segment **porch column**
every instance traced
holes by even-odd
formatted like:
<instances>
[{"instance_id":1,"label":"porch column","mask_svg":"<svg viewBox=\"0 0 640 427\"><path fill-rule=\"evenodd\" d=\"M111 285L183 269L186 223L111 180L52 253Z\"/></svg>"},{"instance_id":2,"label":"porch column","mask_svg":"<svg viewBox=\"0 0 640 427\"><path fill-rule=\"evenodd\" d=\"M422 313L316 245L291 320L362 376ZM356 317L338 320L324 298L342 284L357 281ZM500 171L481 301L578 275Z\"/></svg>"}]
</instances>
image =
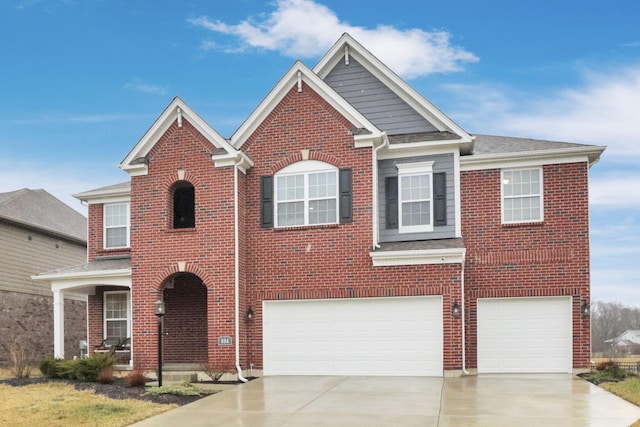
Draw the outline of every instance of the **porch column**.
<instances>
[{"instance_id":1,"label":"porch column","mask_svg":"<svg viewBox=\"0 0 640 427\"><path fill-rule=\"evenodd\" d=\"M64 347L64 293L60 290L53 290L53 298L54 342L54 358L64 358L65 354Z\"/></svg>"}]
</instances>

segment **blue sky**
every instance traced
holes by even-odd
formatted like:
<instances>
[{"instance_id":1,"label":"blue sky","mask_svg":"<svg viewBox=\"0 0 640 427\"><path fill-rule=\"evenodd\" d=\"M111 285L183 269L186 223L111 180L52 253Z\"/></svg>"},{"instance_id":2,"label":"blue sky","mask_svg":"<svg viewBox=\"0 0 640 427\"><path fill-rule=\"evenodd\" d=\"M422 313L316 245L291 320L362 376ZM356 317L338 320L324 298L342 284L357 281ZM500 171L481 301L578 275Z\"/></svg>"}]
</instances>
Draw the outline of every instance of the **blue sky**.
<instances>
[{"instance_id":1,"label":"blue sky","mask_svg":"<svg viewBox=\"0 0 640 427\"><path fill-rule=\"evenodd\" d=\"M174 96L180 96L223 136L230 136L297 58L312 67L344 31L353 36L468 132L529 137L609 146L599 163L591 169L592 299L640 306L640 139L636 127L640 119L640 3L636 0L527 1L331 0L278 0L271 2L241 0L232 2L111 0L3 0L0 9L0 192L25 188L43 188L84 213L84 207L69 195L129 179L116 167Z\"/></svg>"}]
</instances>

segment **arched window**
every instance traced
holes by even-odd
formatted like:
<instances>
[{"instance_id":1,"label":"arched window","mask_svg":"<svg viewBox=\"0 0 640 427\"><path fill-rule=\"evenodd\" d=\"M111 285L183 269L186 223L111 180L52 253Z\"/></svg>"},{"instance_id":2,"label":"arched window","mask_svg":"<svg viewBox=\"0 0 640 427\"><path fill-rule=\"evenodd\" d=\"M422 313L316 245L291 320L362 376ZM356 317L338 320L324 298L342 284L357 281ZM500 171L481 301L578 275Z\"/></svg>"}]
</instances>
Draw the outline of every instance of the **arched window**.
<instances>
[{"instance_id":1,"label":"arched window","mask_svg":"<svg viewBox=\"0 0 640 427\"><path fill-rule=\"evenodd\" d=\"M173 199L173 229L190 228L195 227L195 189L188 181L180 181L174 186Z\"/></svg>"}]
</instances>

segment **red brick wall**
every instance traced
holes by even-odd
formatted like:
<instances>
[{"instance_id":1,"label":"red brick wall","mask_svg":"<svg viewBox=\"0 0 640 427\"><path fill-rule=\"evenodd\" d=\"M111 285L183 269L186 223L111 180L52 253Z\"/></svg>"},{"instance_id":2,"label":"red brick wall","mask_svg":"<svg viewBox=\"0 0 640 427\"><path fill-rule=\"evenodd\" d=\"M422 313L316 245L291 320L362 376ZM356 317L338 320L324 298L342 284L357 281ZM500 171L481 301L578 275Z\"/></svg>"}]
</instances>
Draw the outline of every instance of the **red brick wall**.
<instances>
[{"instance_id":1,"label":"red brick wall","mask_svg":"<svg viewBox=\"0 0 640 427\"><path fill-rule=\"evenodd\" d=\"M248 327L250 362L262 369L262 301L281 299L341 298L429 295L444 295L444 360L445 370L461 367L461 320L451 318L449 309L454 301L460 301L460 264L442 265L387 267L373 267L369 254L372 243L372 154L370 148L355 148L350 123L305 84L300 94L294 87L242 147L256 163L246 176L246 261L248 300L256 313L256 319ZM341 168L353 168L353 222L341 225L282 229L265 229L260 227L260 176L273 174L287 165L302 159L300 151L304 149L310 150L310 159L321 160Z\"/></svg>"},{"instance_id":2,"label":"red brick wall","mask_svg":"<svg viewBox=\"0 0 640 427\"><path fill-rule=\"evenodd\" d=\"M544 222L518 225L501 225L500 169L461 172L462 227L467 253L467 259L465 275L466 313L468 325L466 337L468 367L476 367L477 337L476 298L500 297L557 296L573 296L574 368L589 367L590 347L589 319L580 317L580 305L583 300L589 301L589 234L588 211L588 170L586 162L543 166L544 202Z\"/></svg>"},{"instance_id":3,"label":"red brick wall","mask_svg":"<svg viewBox=\"0 0 640 427\"><path fill-rule=\"evenodd\" d=\"M103 226L103 204L91 204L88 208L88 245L87 243L88 259L89 262L93 261L100 256L112 256L129 255L131 250L127 248L121 249L104 249L103 235L104 231Z\"/></svg>"},{"instance_id":4,"label":"red brick wall","mask_svg":"<svg viewBox=\"0 0 640 427\"><path fill-rule=\"evenodd\" d=\"M179 270L178 262L186 262L185 270L200 278L206 288L207 301L206 322L209 326L206 345L209 364L233 357L233 347L221 347L216 344L219 335L234 336L234 224L233 167L215 168L211 157L214 147L185 118L180 129L175 122L151 149L148 175L132 177L132 236L132 264L134 351L136 361L144 370L157 366L157 320L154 314L154 302L160 298L164 282ZM194 186L196 203L195 211L196 227L191 229L172 229L171 187L178 181L178 169L184 169L186 179ZM191 348L182 348L183 361L190 361ZM170 323L175 308L167 306L166 322ZM180 355L173 351L171 361L179 361Z\"/></svg>"},{"instance_id":5,"label":"red brick wall","mask_svg":"<svg viewBox=\"0 0 640 427\"><path fill-rule=\"evenodd\" d=\"M195 363L202 364L208 362L207 339L207 290L198 277L190 275L176 275L173 288L164 288L164 300L166 304L167 313L163 322L164 339L163 346L163 362L168 363Z\"/></svg>"}]
</instances>

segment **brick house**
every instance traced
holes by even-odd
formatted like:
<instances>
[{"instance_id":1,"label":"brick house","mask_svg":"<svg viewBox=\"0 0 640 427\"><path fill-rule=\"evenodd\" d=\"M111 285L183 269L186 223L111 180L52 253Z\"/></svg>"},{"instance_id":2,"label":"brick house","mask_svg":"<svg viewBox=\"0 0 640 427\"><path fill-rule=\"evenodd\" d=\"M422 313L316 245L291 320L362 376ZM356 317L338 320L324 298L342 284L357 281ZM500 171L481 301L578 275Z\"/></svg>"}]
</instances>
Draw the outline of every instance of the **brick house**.
<instances>
[{"instance_id":1,"label":"brick house","mask_svg":"<svg viewBox=\"0 0 640 427\"><path fill-rule=\"evenodd\" d=\"M131 181L75 195L89 204L89 262L85 266L53 272L45 276L60 293L83 290L88 295L90 346L109 336L131 337L133 363L152 371L157 365L157 323L153 304L161 298L166 304L163 358L166 366L234 365L241 373L251 368L267 375L441 375L465 372L569 372L590 366L590 321L582 313L590 298L589 267L588 170L599 158L605 147L550 141L469 134L408 85L349 35L345 33L312 70L297 61L230 138L222 137L178 97L173 100L119 165ZM63 352L61 332L57 331L57 354Z\"/></svg>"},{"instance_id":2,"label":"brick house","mask_svg":"<svg viewBox=\"0 0 640 427\"><path fill-rule=\"evenodd\" d=\"M32 276L42 271L82 264L87 261L87 220L84 216L42 189L24 189L0 193L0 338L0 366L10 365L9 345L15 339L26 346L34 362L53 353L52 332L54 328L53 304L65 305L64 317L60 322L65 331L66 347L64 354L68 358L79 355L79 341L86 339L86 297L69 292L64 299L54 300L50 287L46 284L32 280Z\"/></svg>"}]
</instances>

